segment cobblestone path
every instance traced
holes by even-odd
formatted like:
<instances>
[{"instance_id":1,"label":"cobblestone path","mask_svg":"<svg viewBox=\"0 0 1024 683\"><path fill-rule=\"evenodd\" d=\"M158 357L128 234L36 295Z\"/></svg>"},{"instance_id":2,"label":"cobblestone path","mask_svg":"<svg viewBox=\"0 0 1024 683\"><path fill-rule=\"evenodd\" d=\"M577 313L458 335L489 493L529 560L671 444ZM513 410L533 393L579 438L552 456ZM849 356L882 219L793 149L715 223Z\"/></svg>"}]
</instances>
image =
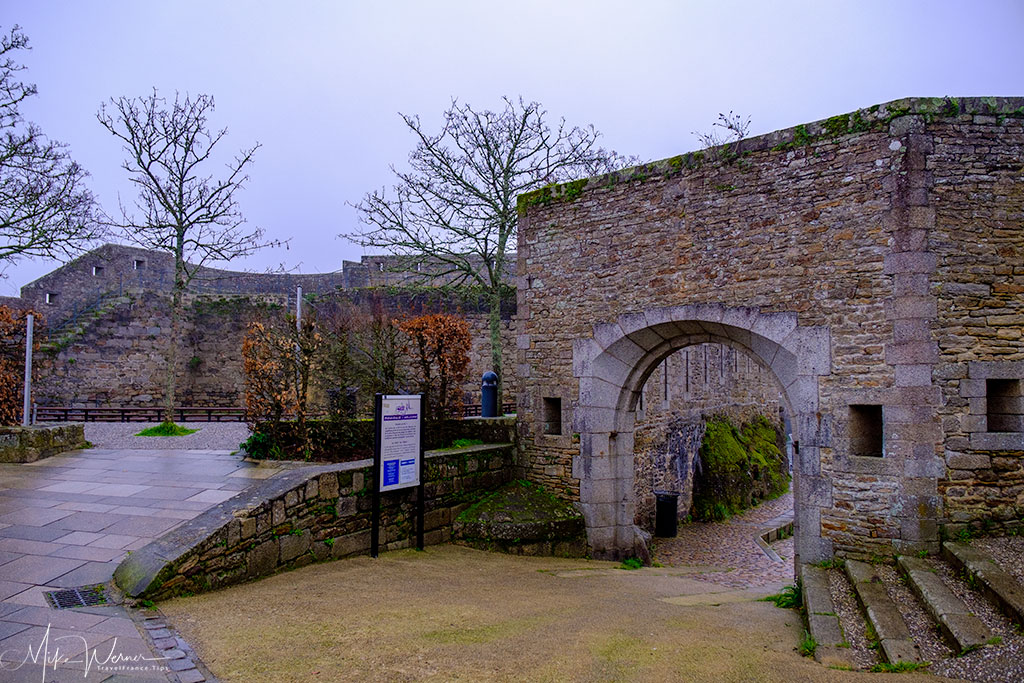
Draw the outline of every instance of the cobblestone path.
<instances>
[{"instance_id":1,"label":"cobblestone path","mask_svg":"<svg viewBox=\"0 0 1024 683\"><path fill-rule=\"evenodd\" d=\"M755 541L755 537L766 530L777 527L792 519L793 499L791 492L723 522L681 524L676 538L657 538L655 545L656 560L667 566L707 567L707 571L690 576L730 589L768 586L791 583L793 579L793 538L774 542L771 547L782 561L778 562L766 554Z\"/></svg>"}]
</instances>

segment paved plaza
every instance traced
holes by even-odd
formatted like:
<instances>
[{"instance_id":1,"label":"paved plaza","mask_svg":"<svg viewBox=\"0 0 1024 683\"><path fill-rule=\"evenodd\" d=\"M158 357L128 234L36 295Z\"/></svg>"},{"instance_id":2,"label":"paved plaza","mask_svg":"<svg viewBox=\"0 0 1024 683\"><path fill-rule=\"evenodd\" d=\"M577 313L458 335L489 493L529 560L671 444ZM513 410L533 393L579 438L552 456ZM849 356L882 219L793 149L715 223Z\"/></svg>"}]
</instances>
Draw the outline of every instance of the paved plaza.
<instances>
[{"instance_id":1,"label":"paved plaza","mask_svg":"<svg viewBox=\"0 0 1024 683\"><path fill-rule=\"evenodd\" d=\"M75 451L28 464L0 464L0 681L202 681L204 676L186 643L148 611L123 608L108 588L113 572L126 554L141 547L203 511L282 471L286 465L255 465L224 449L173 449L171 438L153 441L131 436L139 425L105 426L100 443L118 446ZM702 579L686 591L721 593L758 587L777 586L792 579L791 540L774 545L783 560L769 558L753 541L756 534L787 519L793 498L789 494L724 524L681 526L679 538L658 540L657 559L667 565L686 566L689 579ZM107 583L110 604L56 611L47 603L44 592ZM226 433L213 443L222 446L237 440L236 434ZM139 449L150 443L160 448ZM44 677L43 662L50 661Z\"/></svg>"},{"instance_id":2,"label":"paved plaza","mask_svg":"<svg viewBox=\"0 0 1024 683\"><path fill-rule=\"evenodd\" d=\"M148 642L180 659L173 635L153 628L147 640L140 615L113 604L64 610L51 609L44 596L44 592L110 582L115 567L129 553L246 488L281 471L280 467L257 466L226 450L122 450L95 448L58 455L31 464L0 464L0 645L2 681L42 681L42 649L51 656L79 661L67 661L46 673L45 681L135 680L150 677L160 680L198 680L198 670L174 672L173 660L143 661L158 657ZM99 670L97 665L110 657L137 668ZM90 675L84 679L87 652L99 660L89 663ZM170 673L145 669L151 665L166 666Z\"/></svg>"}]
</instances>

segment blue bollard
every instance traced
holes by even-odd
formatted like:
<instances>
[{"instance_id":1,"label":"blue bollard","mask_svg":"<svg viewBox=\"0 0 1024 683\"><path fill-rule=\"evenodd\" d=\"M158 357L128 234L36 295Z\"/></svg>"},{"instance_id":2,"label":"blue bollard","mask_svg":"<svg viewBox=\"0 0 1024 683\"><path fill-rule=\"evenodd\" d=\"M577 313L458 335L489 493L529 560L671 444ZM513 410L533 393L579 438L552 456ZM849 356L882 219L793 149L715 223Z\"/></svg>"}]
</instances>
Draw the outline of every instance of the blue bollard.
<instances>
[{"instance_id":1,"label":"blue bollard","mask_svg":"<svg viewBox=\"0 0 1024 683\"><path fill-rule=\"evenodd\" d=\"M481 416L485 418L498 417L498 403L497 390L498 376L493 371L488 371L482 375L481 394Z\"/></svg>"}]
</instances>

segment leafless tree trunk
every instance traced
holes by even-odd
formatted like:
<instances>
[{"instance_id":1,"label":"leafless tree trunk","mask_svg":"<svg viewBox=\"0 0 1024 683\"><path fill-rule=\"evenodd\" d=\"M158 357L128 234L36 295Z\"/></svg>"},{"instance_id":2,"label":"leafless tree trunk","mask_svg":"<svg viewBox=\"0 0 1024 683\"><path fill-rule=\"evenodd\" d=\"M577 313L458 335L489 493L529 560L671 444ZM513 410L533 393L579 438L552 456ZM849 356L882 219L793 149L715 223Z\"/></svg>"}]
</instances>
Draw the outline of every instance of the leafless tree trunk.
<instances>
[{"instance_id":1,"label":"leafless tree trunk","mask_svg":"<svg viewBox=\"0 0 1024 683\"><path fill-rule=\"evenodd\" d=\"M214 109L214 98L203 94L195 97L177 95L170 104L154 90L150 96L136 98L120 97L103 105L97 115L99 122L122 143L127 158L122 163L138 193L133 211L121 205L122 221L111 221L142 247L170 252L175 263L170 332L166 348L167 376L165 390L165 420L171 422L176 391L177 352L184 315L184 296L190 283L207 261L228 261L246 256L261 248L282 244L277 241L265 241L261 229L247 231L234 195L249 180L245 172L260 144L244 149L227 165L227 176L220 178L205 174L217 145L227 133L226 128L211 133L206 118Z\"/></svg>"}]
</instances>

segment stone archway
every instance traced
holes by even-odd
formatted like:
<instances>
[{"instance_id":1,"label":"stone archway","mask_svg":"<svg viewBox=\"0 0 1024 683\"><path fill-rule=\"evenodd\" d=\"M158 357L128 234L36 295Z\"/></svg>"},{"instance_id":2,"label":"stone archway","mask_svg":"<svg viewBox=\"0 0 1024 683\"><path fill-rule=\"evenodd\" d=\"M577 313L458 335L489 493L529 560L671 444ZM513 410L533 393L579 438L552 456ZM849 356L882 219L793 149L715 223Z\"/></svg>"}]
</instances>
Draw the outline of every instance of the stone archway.
<instances>
[{"instance_id":1,"label":"stone archway","mask_svg":"<svg viewBox=\"0 0 1024 683\"><path fill-rule=\"evenodd\" d=\"M634 524L633 477L633 440L636 399L652 370L670 354L687 346L709 342L723 343L744 352L775 375L792 420L796 451L794 467L796 563L820 561L829 555L820 538L820 508L831 503L820 498L830 489L820 474L819 439L818 378L831 372L830 341L828 328L799 326L796 313L762 313L756 309L709 304L653 308L620 316L616 322L595 324L592 338L577 339L573 347L573 372L580 386L575 428L580 433L580 452L573 460L573 477L580 479L580 500L587 525L589 542L594 556L620 559L641 552L644 537Z\"/></svg>"}]
</instances>

